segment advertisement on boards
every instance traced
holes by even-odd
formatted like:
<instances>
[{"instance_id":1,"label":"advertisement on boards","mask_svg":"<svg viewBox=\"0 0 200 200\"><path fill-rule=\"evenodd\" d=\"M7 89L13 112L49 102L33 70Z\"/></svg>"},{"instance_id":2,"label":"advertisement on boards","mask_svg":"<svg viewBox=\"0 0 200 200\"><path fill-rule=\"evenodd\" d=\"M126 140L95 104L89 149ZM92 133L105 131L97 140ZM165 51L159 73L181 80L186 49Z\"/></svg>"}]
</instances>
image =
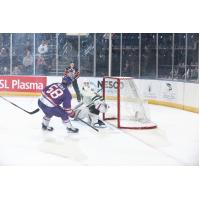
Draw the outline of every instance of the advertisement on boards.
<instances>
[{"instance_id":1,"label":"advertisement on boards","mask_svg":"<svg viewBox=\"0 0 200 200\"><path fill-rule=\"evenodd\" d=\"M0 76L0 92L2 93L6 92L7 93L13 94L12 93L33 93L40 93L46 85L47 83L47 77L29 76Z\"/></svg>"},{"instance_id":2,"label":"advertisement on boards","mask_svg":"<svg viewBox=\"0 0 200 200\"><path fill-rule=\"evenodd\" d=\"M160 82L156 81L148 80L144 80L146 81L142 81L142 89L143 97L146 99L158 99L160 92Z\"/></svg>"},{"instance_id":3,"label":"advertisement on boards","mask_svg":"<svg viewBox=\"0 0 200 200\"><path fill-rule=\"evenodd\" d=\"M168 101L178 102L177 101L177 94L178 96L177 91L178 93L177 88L177 84L174 82L173 82L164 81L160 82L161 89L160 92L161 90L160 96L161 94L161 99Z\"/></svg>"}]
</instances>

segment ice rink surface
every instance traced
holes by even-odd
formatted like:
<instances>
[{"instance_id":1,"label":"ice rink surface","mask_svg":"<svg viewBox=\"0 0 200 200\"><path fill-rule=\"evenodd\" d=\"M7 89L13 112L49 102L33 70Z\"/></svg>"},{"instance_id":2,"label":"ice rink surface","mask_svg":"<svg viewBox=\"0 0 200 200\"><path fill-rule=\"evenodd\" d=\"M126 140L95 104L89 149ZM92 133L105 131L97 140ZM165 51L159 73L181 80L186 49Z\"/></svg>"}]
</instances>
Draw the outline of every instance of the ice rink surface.
<instances>
[{"instance_id":1,"label":"ice rink surface","mask_svg":"<svg viewBox=\"0 0 200 200\"><path fill-rule=\"evenodd\" d=\"M158 125L158 129L146 130L120 130L109 124L108 127L97 132L90 128L80 122L72 121L73 125L79 128L79 134L76 135L68 134L64 126L59 118L53 118L51 124L55 129L52 133L41 131L41 123L43 115L42 111L32 115L26 113L15 107L2 99L0 99L0 165L199 165L199 140L198 136L199 126L199 116L198 114L162 106L150 105L151 119ZM27 110L31 111L37 108L37 97L6 97L6 98ZM76 101L73 99L73 105L76 105Z\"/></svg>"}]
</instances>

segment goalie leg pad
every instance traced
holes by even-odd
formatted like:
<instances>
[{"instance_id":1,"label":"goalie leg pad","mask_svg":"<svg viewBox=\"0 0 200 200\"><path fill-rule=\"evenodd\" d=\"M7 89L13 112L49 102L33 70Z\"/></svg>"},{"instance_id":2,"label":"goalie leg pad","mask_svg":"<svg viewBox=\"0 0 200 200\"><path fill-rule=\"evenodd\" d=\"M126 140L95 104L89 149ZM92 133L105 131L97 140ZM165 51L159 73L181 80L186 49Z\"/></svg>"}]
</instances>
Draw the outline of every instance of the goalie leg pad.
<instances>
[{"instance_id":1,"label":"goalie leg pad","mask_svg":"<svg viewBox=\"0 0 200 200\"><path fill-rule=\"evenodd\" d=\"M87 116L89 116L90 124L95 127L98 128L106 128L106 124L102 121L99 119L99 115L91 113Z\"/></svg>"},{"instance_id":2,"label":"goalie leg pad","mask_svg":"<svg viewBox=\"0 0 200 200\"><path fill-rule=\"evenodd\" d=\"M89 109L86 107L81 107L81 108L76 110L75 112L75 116L74 119L80 118L81 119L87 118L89 113Z\"/></svg>"},{"instance_id":3,"label":"goalie leg pad","mask_svg":"<svg viewBox=\"0 0 200 200\"><path fill-rule=\"evenodd\" d=\"M91 113L89 113L88 116L90 124L95 127L98 127L97 123L98 124L99 115Z\"/></svg>"}]
</instances>

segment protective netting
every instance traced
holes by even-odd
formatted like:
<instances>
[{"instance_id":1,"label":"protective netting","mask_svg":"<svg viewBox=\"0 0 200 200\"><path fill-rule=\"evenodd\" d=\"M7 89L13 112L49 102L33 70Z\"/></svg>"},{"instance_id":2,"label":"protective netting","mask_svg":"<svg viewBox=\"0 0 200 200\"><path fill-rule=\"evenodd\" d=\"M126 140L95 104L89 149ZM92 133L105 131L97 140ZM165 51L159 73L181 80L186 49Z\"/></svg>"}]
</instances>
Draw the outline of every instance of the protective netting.
<instances>
[{"instance_id":1,"label":"protective netting","mask_svg":"<svg viewBox=\"0 0 200 200\"><path fill-rule=\"evenodd\" d=\"M108 103L109 107L108 111L105 114L104 119L111 120L112 120L115 125L120 128L155 128L156 126L155 124L151 122L147 104L141 97L137 88L134 82L134 78L123 78L108 77L104 78L104 85L103 83L104 91L104 97L106 102Z\"/></svg>"}]
</instances>

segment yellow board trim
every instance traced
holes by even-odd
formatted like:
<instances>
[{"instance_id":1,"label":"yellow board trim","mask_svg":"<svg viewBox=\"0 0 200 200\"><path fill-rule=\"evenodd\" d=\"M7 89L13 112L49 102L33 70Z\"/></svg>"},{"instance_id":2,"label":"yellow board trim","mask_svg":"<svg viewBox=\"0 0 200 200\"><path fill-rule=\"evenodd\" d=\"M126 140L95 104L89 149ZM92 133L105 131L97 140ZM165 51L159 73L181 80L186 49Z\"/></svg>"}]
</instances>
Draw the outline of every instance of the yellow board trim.
<instances>
[{"instance_id":1,"label":"yellow board trim","mask_svg":"<svg viewBox=\"0 0 200 200\"><path fill-rule=\"evenodd\" d=\"M39 96L42 94L39 92L0 92L0 95L5 96Z\"/></svg>"},{"instance_id":2,"label":"yellow board trim","mask_svg":"<svg viewBox=\"0 0 200 200\"><path fill-rule=\"evenodd\" d=\"M184 105L171 102L167 102L156 100L148 100L149 105L150 104L159 105L171 107L184 110L196 113L199 113L199 109L195 107L189 106Z\"/></svg>"},{"instance_id":3,"label":"yellow board trim","mask_svg":"<svg viewBox=\"0 0 200 200\"><path fill-rule=\"evenodd\" d=\"M171 102L160 101L158 100L151 100L153 99L147 101L149 102L147 103L151 104L164 106L171 107L179 109L185 110L190 112L199 113L199 108L185 105L175 103ZM28 92L0 92L0 95L9 96L40 96L41 93L31 92L26 93ZM115 97L109 96L111 97L108 97L109 100L113 100L117 98ZM77 96L73 94L73 98L74 98Z\"/></svg>"}]
</instances>

